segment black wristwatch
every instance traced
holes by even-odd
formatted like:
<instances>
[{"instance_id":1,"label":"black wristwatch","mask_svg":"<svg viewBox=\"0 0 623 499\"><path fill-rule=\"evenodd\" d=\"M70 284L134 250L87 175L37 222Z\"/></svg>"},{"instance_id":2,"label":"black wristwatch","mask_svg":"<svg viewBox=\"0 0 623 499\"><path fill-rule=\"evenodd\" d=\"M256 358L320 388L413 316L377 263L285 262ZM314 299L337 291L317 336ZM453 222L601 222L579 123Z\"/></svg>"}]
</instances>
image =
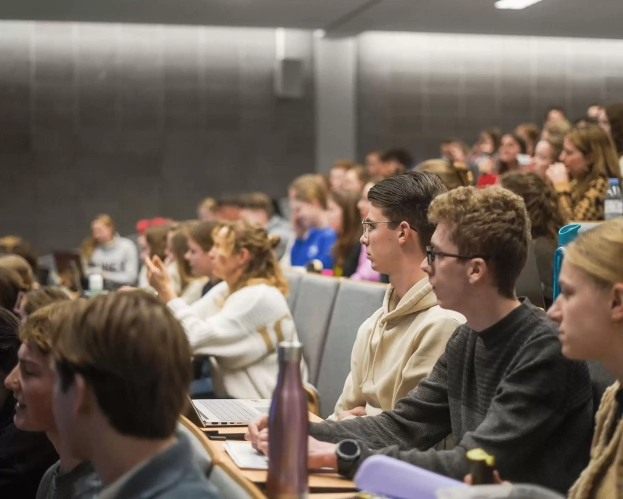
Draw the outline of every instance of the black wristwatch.
<instances>
[{"instance_id":1,"label":"black wristwatch","mask_svg":"<svg viewBox=\"0 0 623 499\"><path fill-rule=\"evenodd\" d=\"M354 440L348 439L342 441L337 444L336 451L338 466L338 474L349 477L350 475L355 463L361 454L361 449L358 442Z\"/></svg>"}]
</instances>

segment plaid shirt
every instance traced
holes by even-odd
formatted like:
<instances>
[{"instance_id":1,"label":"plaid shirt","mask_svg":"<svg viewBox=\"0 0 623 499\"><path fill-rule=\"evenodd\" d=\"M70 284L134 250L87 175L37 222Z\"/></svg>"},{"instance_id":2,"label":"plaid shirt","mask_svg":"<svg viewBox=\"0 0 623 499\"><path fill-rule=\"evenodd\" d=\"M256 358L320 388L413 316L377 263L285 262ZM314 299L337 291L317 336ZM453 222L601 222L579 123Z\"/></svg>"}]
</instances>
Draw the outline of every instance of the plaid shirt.
<instances>
[{"instance_id":1,"label":"plaid shirt","mask_svg":"<svg viewBox=\"0 0 623 499\"><path fill-rule=\"evenodd\" d=\"M600 176L590 181L584 194L580 190L576 180L569 183L563 183L555 185L559 198L560 211L567 222L574 221L580 222L585 221L595 221L604 220L604 207L605 199L609 186L609 179L603 176Z\"/></svg>"}]
</instances>

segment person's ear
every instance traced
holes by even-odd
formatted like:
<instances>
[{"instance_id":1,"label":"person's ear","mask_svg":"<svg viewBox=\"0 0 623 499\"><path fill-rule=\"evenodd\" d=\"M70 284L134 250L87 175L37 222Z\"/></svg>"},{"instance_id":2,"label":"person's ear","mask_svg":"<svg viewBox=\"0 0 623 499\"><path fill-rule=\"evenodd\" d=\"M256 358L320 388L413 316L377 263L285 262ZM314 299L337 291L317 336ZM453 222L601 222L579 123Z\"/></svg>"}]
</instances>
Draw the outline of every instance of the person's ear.
<instances>
[{"instance_id":1,"label":"person's ear","mask_svg":"<svg viewBox=\"0 0 623 499\"><path fill-rule=\"evenodd\" d=\"M240 251L239 256L239 262L240 266L245 266L249 263L250 259L250 253L248 249L244 248Z\"/></svg>"},{"instance_id":2,"label":"person's ear","mask_svg":"<svg viewBox=\"0 0 623 499\"><path fill-rule=\"evenodd\" d=\"M91 387L87 383L83 375L76 372L73 385L67 388L67 391L74 391L73 404L72 413L73 411L75 416L82 414L88 414L93 412L97 405L97 399Z\"/></svg>"},{"instance_id":3,"label":"person's ear","mask_svg":"<svg viewBox=\"0 0 623 499\"><path fill-rule=\"evenodd\" d=\"M611 293L611 315L612 319L616 322L623 322L623 283L618 283L613 286Z\"/></svg>"},{"instance_id":4,"label":"person's ear","mask_svg":"<svg viewBox=\"0 0 623 499\"><path fill-rule=\"evenodd\" d=\"M409 239L410 235L410 228L408 224L408 223L404 221L400 223L399 228L400 230L398 236L398 241L400 245L402 245L406 244Z\"/></svg>"},{"instance_id":5,"label":"person's ear","mask_svg":"<svg viewBox=\"0 0 623 499\"><path fill-rule=\"evenodd\" d=\"M484 259L480 258L475 258L470 260L470 263L466 266L467 268L468 279L470 284L475 284L483 279L487 273L488 269L487 264Z\"/></svg>"}]
</instances>

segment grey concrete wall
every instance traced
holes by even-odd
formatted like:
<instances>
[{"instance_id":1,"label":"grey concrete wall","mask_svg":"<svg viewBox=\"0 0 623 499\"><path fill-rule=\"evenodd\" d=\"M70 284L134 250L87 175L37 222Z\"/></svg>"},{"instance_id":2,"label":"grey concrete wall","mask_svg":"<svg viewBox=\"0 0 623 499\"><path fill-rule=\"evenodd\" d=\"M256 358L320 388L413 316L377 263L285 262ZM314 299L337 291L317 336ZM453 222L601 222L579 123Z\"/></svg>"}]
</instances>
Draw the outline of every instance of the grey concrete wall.
<instances>
[{"instance_id":1,"label":"grey concrete wall","mask_svg":"<svg viewBox=\"0 0 623 499\"><path fill-rule=\"evenodd\" d=\"M196 204L202 197L255 189L282 197L291 178L315 169L315 115L311 32L297 47L305 62L305 97L297 100L284 100L274 97L275 30L81 24L0 22L0 234L16 233L32 241L39 251L76 245L89 233L89 221L101 211L111 214L122 232L132 232L138 218L158 216L186 219L194 217Z\"/></svg>"},{"instance_id":2,"label":"grey concrete wall","mask_svg":"<svg viewBox=\"0 0 623 499\"><path fill-rule=\"evenodd\" d=\"M445 138L457 136L471 144L476 140L481 129L497 125L507 132L522 122L542 123L545 111L549 105L563 105L573 120L583 114L591 103L623 100L623 41L402 33L368 33L358 37L358 154L361 159L367 151L394 146L408 147L419 161L439 156L439 142Z\"/></svg>"}]
</instances>

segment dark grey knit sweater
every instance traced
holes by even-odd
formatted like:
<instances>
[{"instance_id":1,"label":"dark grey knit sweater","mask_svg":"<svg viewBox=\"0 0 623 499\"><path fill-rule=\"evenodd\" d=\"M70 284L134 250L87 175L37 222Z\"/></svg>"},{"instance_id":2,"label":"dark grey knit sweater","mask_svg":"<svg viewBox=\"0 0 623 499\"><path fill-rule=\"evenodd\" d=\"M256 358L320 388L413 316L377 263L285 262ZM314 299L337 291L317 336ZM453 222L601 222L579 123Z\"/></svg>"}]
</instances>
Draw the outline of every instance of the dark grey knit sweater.
<instances>
[{"instance_id":1,"label":"dark grey knit sweater","mask_svg":"<svg viewBox=\"0 0 623 499\"><path fill-rule=\"evenodd\" d=\"M591 384L586 363L570 361L563 356L555 325L547 320L545 313L525 300L521 306L487 330L477 333L465 325L460 327L449 340L445 352L434 367L429 377L398 403L395 409L374 417L358 418L340 422L328 422L311 425L311 435L320 440L334 442L349 438L358 440L362 448L362 456L356 465L372 454L385 454L461 481L469 471L465 454L469 449L480 448L495 456L500 474L505 480L534 483L566 493L588 462L593 425ZM450 434L457 446L451 451L438 451L431 448Z\"/></svg>"}]
</instances>

